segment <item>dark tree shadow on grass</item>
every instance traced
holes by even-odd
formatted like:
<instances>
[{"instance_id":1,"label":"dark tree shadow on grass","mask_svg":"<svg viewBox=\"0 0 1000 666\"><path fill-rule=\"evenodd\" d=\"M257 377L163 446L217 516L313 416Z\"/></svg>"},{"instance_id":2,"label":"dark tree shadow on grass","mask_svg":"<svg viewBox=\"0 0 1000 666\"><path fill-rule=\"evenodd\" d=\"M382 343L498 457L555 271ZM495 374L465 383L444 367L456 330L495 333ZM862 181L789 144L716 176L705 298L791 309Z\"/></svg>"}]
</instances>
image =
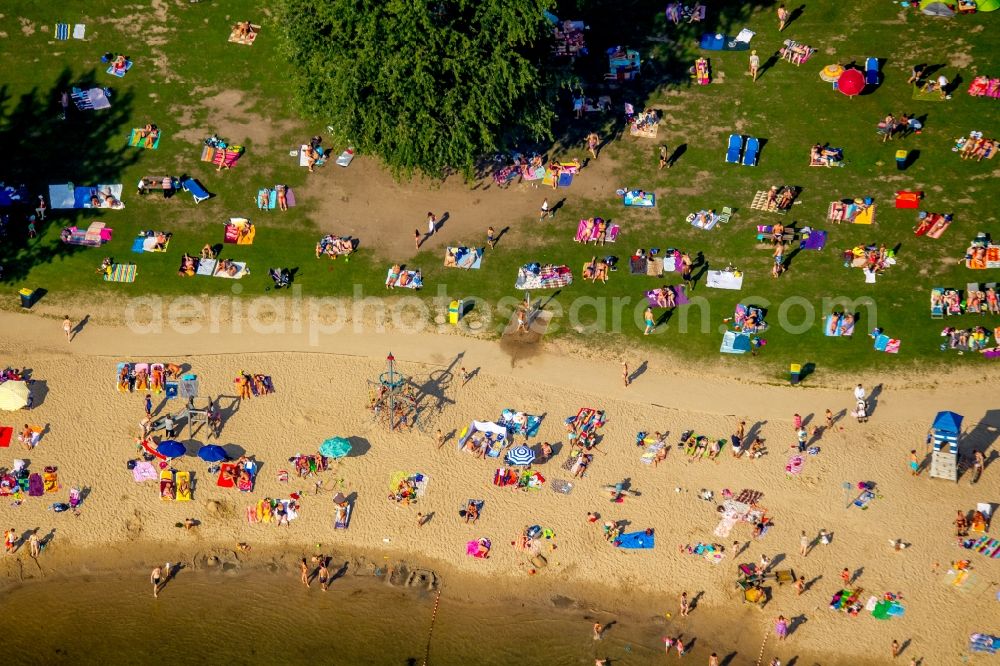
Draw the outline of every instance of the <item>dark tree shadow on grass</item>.
<instances>
[{"instance_id":1,"label":"dark tree shadow on grass","mask_svg":"<svg viewBox=\"0 0 1000 666\"><path fill-rule=\"evenodd\" d=\"M48 184L71 183L79 185L111 184L121 182L123 171L137 161L141 152L126 145L133 104L133 93L112 90L110 109L79 111L71 103L66 120L62 120L59 99L63 91L100 87L93 69L79 75L66 68L49 87L37 86L15 100L6 85L0 88L0 143L4 148L4 159L7 169L4 179L10 184L27 186L28 204L9 210L13 226L23 227L25 217L34 212L34 203L40 193L48 197ZM22 282L36 265L59 261L85 248L60 242L58 230L67 226L83 226L104 216L101 212L85 209L57 210L50 207L46 220L36 222L38 237L29 240L25 234L15 233L0 248L0 262L3 266L3 281L8 284Z\"/></svg>"}]
</instances>

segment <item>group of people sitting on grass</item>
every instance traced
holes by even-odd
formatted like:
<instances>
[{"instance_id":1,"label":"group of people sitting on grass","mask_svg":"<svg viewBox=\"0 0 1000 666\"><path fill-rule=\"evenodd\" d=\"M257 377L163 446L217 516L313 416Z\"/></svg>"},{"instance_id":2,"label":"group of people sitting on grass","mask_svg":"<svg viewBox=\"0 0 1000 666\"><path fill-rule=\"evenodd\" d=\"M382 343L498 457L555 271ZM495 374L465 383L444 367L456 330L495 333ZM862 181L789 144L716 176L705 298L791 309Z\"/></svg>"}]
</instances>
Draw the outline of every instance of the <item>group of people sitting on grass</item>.
<instances>
[{"instance_id":1,"label":"group of people sitting on grass","mask_svg":"<svg viewBox=\"0 0 1000 666\"><path fill-rule=\"evenodd\" d=\"M831 167L843 164L843 153L841 149L832 148L827 144L815 143L810 150L810 164Z\"/></svg>"},{"instance_id":2,"label":"group of people sitting on grass","mask_svg":"<svg viewBox=\"0 0 1000 666\"><path fill-rule=\"evenodd\" d=\"M157 125L152 123L148 123L142 128L137 130L137 135L138 141L141 141L143 146L148 149L153 148L160 135L160 131Z\"/></svg>"},{"instance_id":3,"label":"group of people sitting on grass","mask_svg":"<svg viewBox=\"0 0 1000 666\"><path fill-rule=\"evenodd\" d=\"M877 133L882 136L883 143L893 139L897 135L904 137L912 133L919 133L922 129L922 124L917 120L913 114L901 114L897 119L892 113L888 113L878 124L877 129Z\"/></svg>"},{"instance_id":4,"label":"group of people sitting on grass","mask_svg":"<svg viewBox=\"0 0 1000 666\"><path fill-rule=\"evenodd\" d=\"M968 137L964 137L958 140L953 150L959 153L960 159L974 159L981 162L984 158L990 158L995 155L1000 145L997 141L990 139L984 138L981 132L971 132Z\"/></svg>"},{"instance_id":5,"label":"group of people sitting on grass","mask_svg":"<svg viewBox=\"0 0 1000 666\"><path fill-rule=\"evenodd\" d=\"M767 210L789 210L795 198L796 192L795 187L772 185L768 191L766 204Z\"/></svg>"},{"instance_id":6,"label":"group of people sitting on grass","mask_svg":"<svg viewBox=\"0 0 1000 666\"><path fill-rule=\"evenodd\" d=\"M877 246L873 245L863 246L857 246L849 250L844 250L844 262L846 267L862 268L867 270L880 272L886 269L893 262L890 262L891 254L884 243Z\"/></svg>"},{"instance_id":7,"label":"group of people sitting on grass","mask_svg":"<svg viewBox=\"0 0 1000 666\"><path fill-rule=\"evenodd\" d=\"M583 279L589 279L595 283L599 280L603 283L607 283L610 264L608 256L599 260L595 257L592 257L591 261L585 264L583 271Z\"/></svg>"},{"instance_id":8,"label":"group of people sitting on grass","mask_svg":"<svg viewBox=\"0 0 1000 666\"><path fill-rule=\"evenodd\" d=\"M333 259L340 255L348 255L352 253L354 248L353 243L350 239L336 236L331 234L327 234L316 244L315 253L317 259L325 255Z\"/></svg>"},{"instance_id":9,"label":"group of people sitting on grass","mask_svg":"<svg viewBox=\"0 0 1000 666\"><path fill-rule=\"evenodd\" d=\"M941 337L947 338L947 342L941 345L941 349L951 349L976 351L985 349L989 339L990 333L984 326L977 326L972 328L960 329L953 327L947 327L942 330Z\"/></svg>"}]
</instances>

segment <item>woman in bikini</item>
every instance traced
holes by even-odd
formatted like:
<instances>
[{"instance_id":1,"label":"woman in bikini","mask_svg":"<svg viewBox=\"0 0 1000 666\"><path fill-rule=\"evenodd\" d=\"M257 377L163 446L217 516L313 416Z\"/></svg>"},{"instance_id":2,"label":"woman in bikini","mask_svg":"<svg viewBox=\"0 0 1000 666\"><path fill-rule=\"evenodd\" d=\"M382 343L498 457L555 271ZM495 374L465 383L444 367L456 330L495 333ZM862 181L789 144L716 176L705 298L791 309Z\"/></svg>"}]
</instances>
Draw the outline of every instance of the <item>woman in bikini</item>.
<instances>
[{"instance_id":1,"label":"woman in bikini","mask_svg":"<svg viewBox=\"0 0 1000 666\"><path fill-rule=\"evenodd\" d=\"M593 281L601 280L603 284L606 283L608 279L608 273L609 267L607 263L602 258L597 264L594 279Z\"/></svg>"},{"instance_id":2,"label":"woman in bikini","mask_svg":"<svg viewBox=\"0 0 1000 666\"><path fill-rule=\"evenodd\" d=\"M269 188L265 188L260 191L258 198L258 206L260 209L269 210L270 208L270 197L271 191Z\"/></svg>"},{"instance_id":3,"label":"woman in bikini","mask_svg":"<svg viewBox=\"0 0 1000 666\"><path fill-rule=\"evenodd\" d=\"M606 241L607 224L602 218L597 218L597 235L595 241L595 245L599 244L603 246Z\"/></svg>"},{"instance_id":4,"label":"woman in bikini","mask_svg":"<svg viewBox=\"0 0 1000 666\"><path fill-rule=\"evenodd\" d=\"M281 211L287 211L288 208L287 203L287 187L284 185L276 185L275 189L277 197L277 202L278 206Z\"/></svg>"},{"instance_id":5,"label":"woman in bikini","mask_svg":"<svg viewBox=\"0 0 1000 666\"><path fill-rule=\"evenodd\" d=\"M412 277L410 271L401 271L398 282L398 286L403 287L407 287L412 281Z\"/></svg>"},{"instance_id":6,"label":"woman in bikini","mask_svg":"<svg viewBox=\"0 0 1000 666\"><path fill-rule=\"evenodd\" d=\"M584 266L583 273L583 280L590 279L596 282L597 264L596 255Z\"/></svg>"},{"instance_id":7,"label":"woman in bikini","mask_svg":"<svg viewBox=\"0 0 1000 666\"><path fill-rule=\"evenodd\" d=\"M391 268L387 277L386 284L386 289L391 289L395 288L397 282L399 281L401 268L399 264L394 264Z\"/></svg>"}]
</instances>

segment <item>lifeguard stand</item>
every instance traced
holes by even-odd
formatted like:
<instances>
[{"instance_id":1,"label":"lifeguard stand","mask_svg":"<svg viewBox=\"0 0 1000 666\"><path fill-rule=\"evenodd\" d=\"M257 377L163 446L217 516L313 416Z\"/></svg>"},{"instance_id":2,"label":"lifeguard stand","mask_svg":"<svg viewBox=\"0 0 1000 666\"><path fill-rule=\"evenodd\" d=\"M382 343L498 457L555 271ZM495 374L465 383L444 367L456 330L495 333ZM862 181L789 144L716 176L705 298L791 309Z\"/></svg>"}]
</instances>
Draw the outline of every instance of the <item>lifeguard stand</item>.
<instances>
[{"instance_id":1,"label":"lifeguard stand","mask_svg":"<svg viewBox=\"0 0 1000 666\"><path fill-rule=\"evenodd\" d=\"M950 411L944 411L938 413L932 425L931 434L933 449L932 453L930 473L931 477L948 479L954 481L958 481L958 440L961 430L962 416Z\"/></svg>"},{"instance_id":2,"label":"lifeguard stand","mask_svg":"<svg viewBox=\"0 0 1000 666\"><path fill-rule=\"evenodd\" d=\"M387 357L386 371L380 374L377 380L369 380L369 409L374 420L386 423L391 431L405 426L411 428L415 425L417 414L417 405L416 392L409 378L397 371L394 364L394 357L391 352Z\"/></svg>"}]
</instances>

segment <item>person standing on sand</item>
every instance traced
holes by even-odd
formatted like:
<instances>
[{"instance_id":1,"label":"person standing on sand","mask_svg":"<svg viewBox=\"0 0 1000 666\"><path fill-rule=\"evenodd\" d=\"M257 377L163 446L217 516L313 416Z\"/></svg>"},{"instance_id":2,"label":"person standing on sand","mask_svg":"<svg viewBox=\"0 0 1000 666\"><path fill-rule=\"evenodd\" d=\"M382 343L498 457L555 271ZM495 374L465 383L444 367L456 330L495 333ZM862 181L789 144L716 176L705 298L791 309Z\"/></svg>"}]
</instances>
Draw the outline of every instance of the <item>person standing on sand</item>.
<instances>
[{"instance_id":1,"label":"person standing on sand","mask_svg":"<svg viewBox=\"0 0 1000 666\"><path fill-rule=\"evenodd\" d=\"M309 570L307 562L305 558L303 557L300 562L300 579L304 586L310 587L309 576Z\"/></svg>"},{"instance_id":2,"label":"person standing on sand","mask_svg":"<svg viewBox=\"0 0 1000 666\"><path fill-rule=\"evenodd\" d=\"M680 599L680 617L687 617L689 612L690 608L688 597L686 592L682 592Z\"/></svg>"},{"instance_id":3,"label":"person standing on sand","mask_svg":"<svg viewBox=\"0 0 1000 666\"><path fill-rule=\"evenodd\" d=\"M599 623L594 623L593 628L592 626L593 632L593 640L597 641L598 640L602 640L602 635L605 628Z\"/></svg>"},{"instance_id":4,"label":"person standing on sand","mask_svg":"<svg viewBox=\"0 0 1000 666\"><path fill-rule=\"evenodd\" d=\"M419 229L415 229L414 234L415 250L419 250L421 243L421 235Z\"/></svg>"},{"instance_id":5,"label":"person standing on sand","mask_svg":"<svg viewBox=\"0 0 1000 666\"><path fill-rule=\"evenodd\" d=\"M5 549L6 553L11 554L15 553L17 549L17 538L13 526L4 532Z\"/></svg>"},{"instance_id":6,"label":"person standing on sand","mask_svg":"<svg viewBox=\"0 0 1000 666\"><path fill-rule=\"evenodd\" d=\"M539 219L542 220L546 218L546 217L551 218L553 217L553 212L550 208L547 198L544 198L540 210L540 215Z\"/></svg>"},{"instance_id":7,"label":"person standing on sand","mask_svg":"<svg viewBox=\"0 0 1000 666\"><path fill-rule=\"evenodd\" d=\"M152 401L151 394L147 393L144 400L144 405L146 417L149 418L152 416Z\"/></svg>"},{"instance_id":8,"label":"person standing on sand","mask_svg":"<svg viewBox=\"0 0 1000 666\"><path fill-rule=\"evenodd\" d=\"M31 557L37 559L40 554L41 548L40 541L36 533L32 533L29 540L29 552Z\"/></svg>"},{"instance_id":9,"label":"person standing on sand","mask_svg":"<svg viewBox=\"0 0 1000 666\"><path fill-rule=\"evenodd\" d=\"M428 229L428 238L434 235L437 225L438 221L436 217L432 212L427 212L428 217L427 221Z\"/></svg>"},{"instance_id":10,"label":"person standing on sand","mask_svg":"<svg viewBox=\"0 0 1000 666\"><path fill-rule=\"evenodd\" d=\"M318 579L320 583L322 591L326 592L328 589L329 580L330 576L325 560L320 563L318 571Z\"/></svg>"},{"instance_id":11,"label":"person standing on sand","mask_svg":"<svg viewBox=\"0 0 1000 666\"><path fill-rule=\"evenodd\" d=\"M756 50L752 50L749 59L749 73L752 77L752 81L755 82L758 76L760 61L759 57L757 54Z\"/></svg>"},{"instance_id":12,"label":"person standing on sand","mask_svg":"<svg viewBox=\"0 0 1000 666\"><path fill-rule=\"evenodd\" d=\"M153 594L154 598L158 598L158 592L160 588L162 580L162 572L160 567L156 566L152 571L150 577L150 582L153 586Z\"/></svg>"},{"instance_id":13,"label":"person standing on sand","mask_svg":"<svg viewBox=\"0 0 1000 666\"><path fill-rule=\"evenodd\" d=\"M598 156L598 149L600 142L600 138L595 132L591 132L586 138L586 141L588 150L594 159L596 160Z\"/></svg>"},{"instance_id":14,"label":"person standing on sand","mask_svg":"<svg viewBox=\"0 0 1000 666\"><path fill-rule=\"evenodd\" d=\"M826 430L832 430L834 423L833 413L830 409L826 409L825 413L826 425Z\"/></svg>"},{"instance_id":15,"label":"person standing on sand","mask_svg":"<svg viewBox=\"0 0 1000 666\"><path fill-rule=\"evenodd\" d=\"M915 449L910 451L910 458L909 465L911 472L911 476L918 476L919 472L920 465L917 454L917 452Z\"/></svg>"},{"instance_id":16,"label":"person standing on sand","mask_svg":"<svg viewBox=\"0 0 1000 666\"><path fill-rule=\"evenodd\" d=\"M630 384L630 375L629 370L627 362L622 361L622 375L624 387L627 388Z\"/></svg>"},{"instance_id":17,"label":"person standing on sand","mask_svg":"<svg viewBox=\"0 0 1000 666\"><path fill-rule=\"evenodd\" d=\"M854 397L856 401L866 401L866 394L862 384L859 383L854 390Z\"/></svg>"},{"instance_id":18,"label":"person standing on sand","mask_svg":"<svg viewBox=\"0 0 1000 666\"><path fill-rule=\"evenodd\" d=\"M850 584L852 579L849 569L846 567L841 571L840 577L843 582L845 586Z\"/></svg>"},{"instance_id":19,"label":"person standing on sand","mask_svg":"<svg viewBox=\"0 0 1000 666\"><path fill-rule=\"evenodd\" d=\"M437 444L437 448L441 448L444 443L444 436L442 431L440 428L436 430L435 439Z\"/></svg>"},{"instance_id":20,"label":"person standing on sand","mask_svg":"<svg viewBox=\"0 0 1000 666\"><path fill-rule=\"evenodd\" d=\"M891 656L894 658L898 657L900 652L900 645L897 639L893 639L891 646Z\"/></svg>"},{"instance_id":21,"label":"person standing on sand","mask_svg":"<svg viewBox=\"0 0 1000 666\"><path fill-rule=\"evenodd\" d=\"M675 641L675 646L678 653L678 657L682 657L687 653L687 648L683 642L681 637L678 637Z\"/></svg>"},{"instance_id":22,"label":"person standing on sand","mask_svg":"<svg viewBox=\"0 0 1000 666\"><path fill-rule=\"evenodd\" d=\"M496 238L495 237L495 231L493 227L489 226L487 230L487 245L492 251L495 247Z\"/></svg>"},{"instance_id":23,"label":"person standing on sand","mask_svg":"<svg viewBox=\"0 0 1000 666\"><path fill-rule=\"evenodd\" d=\"M418 512L417 517L417 523L418 527L422 527L430 519L430 515L425 515L422 513Z\"/></svg>"},{"instance_id":24,"label":"person standing on sand","mask_svg":"<svg viewBox=\"0 0 1000 666\"><path fill-rule=\"evenodd\" d=\"M800 576L796 582L795 585L797 596L801 596L805 590L805 576Z\"/></svg>"},{"instance_id":25,"label":"person standing on sand","mask_svg":"<svg viewBox=\"0 0 1000 666\"><path fill-rule=\"evenodd\" d=\"M69 315L65 315L62 327L68 343L72 341L72 334L73 326L71 321Z\"/></svg>"},{"instance_id":26,"label":"person standing on sand","mask_svg":"<svg viewBox=\"0 0 1000 666\"><path fill-rule=\"evenodd\" d=\"M709 658L709 662L708 666L719 666L720 662L717 653L713 652Z\"/></svg>"}]
</instances>

